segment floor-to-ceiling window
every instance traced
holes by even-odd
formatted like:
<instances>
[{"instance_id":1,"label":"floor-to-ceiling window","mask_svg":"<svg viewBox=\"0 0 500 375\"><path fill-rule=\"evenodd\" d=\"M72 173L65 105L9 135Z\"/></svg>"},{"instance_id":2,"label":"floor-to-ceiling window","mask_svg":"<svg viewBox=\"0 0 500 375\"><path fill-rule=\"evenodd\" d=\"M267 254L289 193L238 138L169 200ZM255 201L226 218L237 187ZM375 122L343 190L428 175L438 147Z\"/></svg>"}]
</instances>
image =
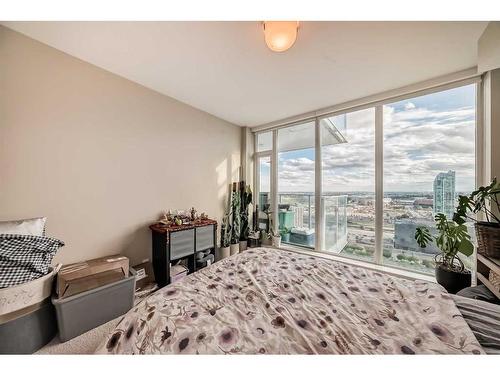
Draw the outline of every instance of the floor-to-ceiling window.
<instances>
[{"instance_id":1,"label":"floor-to-ceiling window","mask_svg":"<svg viewBox=\"0 0 500 375\"><path fill-rule=\"evenodd\" d=\"M257 228L269 231L270 220L272 208L271 191L271 153L273 141L273 137L272 132L266 132L257 135L256 141L256 194L256 207L257 211L256 220L256 224Z\"/></svg>"},{"instance_id":2,"label":"floor-to-ceiling window","mask_svg":"<svg viewBox=\"0 0 500 375\"><path fill-rule=\"evenodd\" d=\"M277 178L278 186L278 228L281 234L283 242L308 247L314 247L315 241L315 153L315 122L307 122L302 124L286 127L278 130L278 174Z\"/></svg>"},{"instance_id":3,"label":"floor-to-ceiling window","mask_svg":"<svg viewBox=\"0 0 500 375\"><path fill-rule=\"evenodd\" d=\"M478 81L471 80L468 84L429 90L425 94L405 95L404 99L389 100L360 108L315 118L306 122L285 126L257 134L258 173L270 183L267 194L276 196L276 227L282 235L283 242L358 259L429 274L434 272L433 260L437 250L434 245L422 250L417 246L414 237L415 228L420 225L432 226L435 213L443 213L452 218L458 194L466 194L474 189L476 182L476 154L475 145L476 123L476 93ZM261 188L259 201L267 193ZM264 160L270 171L259 165ZM275 167L275 181L272 176Z\"/></svg>"},{"instance_id":4,"label":"floor-to-ceiling window","mask_svg":"<svg viewBox=\"0 0 500 375\"><path fill-rule=\"evenodd\" d=\"M384 263L391 265L428 273L434 273L434 256L440 252L434 244L422 250L417 244L414 238L416 226L425 226L434 228L434 215L441 212L451 220L459 194L468 194L475 188L475 117L476 99L475 84L461 87L391 103L384 106L383 114L384 148L384 190L383 239Z\"/></svg>"},{"instance_id":5,"label":"floor-to-ceiling window","mask_svg":"<svg viewBox=\"0 0 500 375\"><path fill-rule=\"evenodd\" d=\"M322 205L323 227L322 240L323 250L341 255L370 261L374 261L375 243L375 113L373 108L363 110L321 119L322 187Z\"/></svg>"}]
</instances>

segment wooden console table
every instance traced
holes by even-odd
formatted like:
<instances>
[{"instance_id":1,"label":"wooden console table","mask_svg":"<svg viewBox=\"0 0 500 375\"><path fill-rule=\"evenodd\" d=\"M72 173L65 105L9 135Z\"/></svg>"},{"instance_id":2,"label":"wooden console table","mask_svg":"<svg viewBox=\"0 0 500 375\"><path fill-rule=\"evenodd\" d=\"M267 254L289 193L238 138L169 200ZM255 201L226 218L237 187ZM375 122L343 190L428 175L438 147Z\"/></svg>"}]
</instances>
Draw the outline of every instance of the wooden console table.
<instances>
[{"instance_id":1,"label":"wooden console table","mask_svg":"<svg viewBox=\"0 0 500 375\"><path fill-rule=\"evenodd\" d=\"M215 256L216 241L217 221L209 219L197 223L192 223L188 224L167 226L160 223L156 223L150 226L152 233L152 242L153 266L156 282L160 288L170 283L170 265L172 261L187 258L189 273L195 272L197 268L196 263L196 254L200 251L209 250Z\"/></svg>"}]
</instances>

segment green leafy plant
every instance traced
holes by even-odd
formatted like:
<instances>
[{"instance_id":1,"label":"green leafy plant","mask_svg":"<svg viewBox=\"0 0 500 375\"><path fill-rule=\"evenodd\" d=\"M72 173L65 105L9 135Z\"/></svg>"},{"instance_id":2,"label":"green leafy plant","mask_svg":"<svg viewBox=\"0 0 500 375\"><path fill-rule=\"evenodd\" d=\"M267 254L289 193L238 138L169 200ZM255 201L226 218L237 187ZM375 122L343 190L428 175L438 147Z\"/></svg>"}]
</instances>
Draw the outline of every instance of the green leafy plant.
<instances>
[{"instance_id":1,"label":"green leafy plant","mask_svg":"<svg viewBox=\"0 0 500 375\"><path fill-rule=\"evenodd\" d=\"M229 247L231 242L231 225L229 219L229 215L231 214L227 214L222 218L221 229L221 247Z\"/></svg>"},{"instance_id":2,"label":"green leafy plant","mask_svg":"<svg viewBox=\"0 0 500 375\"><path fill-rule=\"evenodd\" d=\"M459 272L463 272L465 268L462 260L458 257L458 253L468 256L473 254L474 247L470 239L467 226L463 223L459 223L447 219L446 215L440 213L435 216L436 228L438 232L437 236L433 237L427 227L416 227L415 238L419 246L424 248L430 243L434 241L442 253L436 256L436 263L451 271Z\"/></svg>"},{"instance_id":3,"label":"green leafy plant","mask_svg":"<svg viewBox=\"0 0 500 375\"><path fill-rule=\"evenodd\" d=\"M239 242L240 234L240 205L241 203L239 191L234 188L231 197L231 207L232 217L231 240L231 244L236 244Z\"/></svg>"},{"instance_id":4,"label":"green leafy plant","mask_svg":"<svg viewBox=\"0 0 500 375\"><path fill-rule=\"evenodd\" d=\"M283 235L289 234L291 233L291 229L292 228L284 227L280 230L280 234Z\"/></svg>"},{"instance_id":5,"label":"green leafy plant","mask_svg":"<svg viewBox=\"0 0 500 375\"><path fill-rule=\"evenodd\" d=\"M272 211L269 210L269 207L267 207L263 212L266 216L266 220L265 222L266 226L265 233L269 235L271 226L271 219Z\"/></svg>"},{"instance_id":6,"label":"green leafy plant","mask_svg":"<svg viewBox=\"0 0 500 375\"><path fill-rule=\"evenodd\" d=\"M249 225L249 205L252 203L253 197L252 191L249 185L247 185L240 191L241 195L241 202L240 207L241 211L240 224L240 241L244 241L248 240L250 230Z\"/></svg>"},{"instance_id":7,"label":"green leafy plant","mask_svg":"<svg viewBox=\"0 0 500 375\"><path fill-rule=\"evenodd\" d=\"M457 224L461 224L465 223L467 219L478 222L477 217L468 215L469 212L475 215L482 213L488 223L500 224L500 218L498 212L500 212L500 201L499 197L500 191L500 184L495 177L489 185L483 186L472 192L469 196L459 195L458 202L458 206L453 218L453 219ZM492 207L496 207L496 214L492 208Z\"/></svg>"}]
</instances>

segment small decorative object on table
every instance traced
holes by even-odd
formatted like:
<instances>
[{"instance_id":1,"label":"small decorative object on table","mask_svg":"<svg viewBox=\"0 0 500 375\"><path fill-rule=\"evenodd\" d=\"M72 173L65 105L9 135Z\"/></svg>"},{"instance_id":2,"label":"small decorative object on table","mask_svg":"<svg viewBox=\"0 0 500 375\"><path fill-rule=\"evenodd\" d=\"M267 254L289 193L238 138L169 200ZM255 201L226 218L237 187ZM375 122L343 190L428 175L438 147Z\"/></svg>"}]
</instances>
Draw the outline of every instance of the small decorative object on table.
<instances>
[{"instance_id":1,"label":"small decorative object on table","mask_svg":"<svg viewBox=\"0 0 500 375\"><path fill-rule=\"evenodd\" d=\"M196 216L197 211L196 210L193 206L190 211L190 213L191 221L195 221L197 217Z\"/></svg>"}]
</instances>

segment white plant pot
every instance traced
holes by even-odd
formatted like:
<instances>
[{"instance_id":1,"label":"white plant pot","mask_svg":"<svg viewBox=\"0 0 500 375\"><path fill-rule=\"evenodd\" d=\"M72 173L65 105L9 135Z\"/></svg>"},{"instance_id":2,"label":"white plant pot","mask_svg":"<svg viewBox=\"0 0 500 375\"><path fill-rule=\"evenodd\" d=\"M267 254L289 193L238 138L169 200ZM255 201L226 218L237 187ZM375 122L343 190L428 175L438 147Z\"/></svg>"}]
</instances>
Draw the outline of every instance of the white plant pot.
<instances>
[{"instance_id":1,"label":"white plant pot","mask_svg":"<svg viewBox=\"0 0 500 375\"><path fill-rule=\"evenodd\" d=\"M219 253L218 260L221 260L229 256L230 256L230 248L229 246L227 247L223 247L219 248Z\"/></svg>"},{"instance_id":2,"label":"white plant pot","mask_svg":"<svg viewBox=\"0 0 500 375\"><path fill-rule=\"evenodd\" d=\"M273 236L272 239L272 244L274 247L278 247L278 249L281 245L281 236Z\"/></svg>"},{"instance_id":3,"label":"white plant pot","mask_svg":"<svg viewBox=\"0 0 500 375\"><path fill-rule=\"evenodd\" d=\"M246 250L247 248L247 242L246 240L244 241L240 241L239 244L239 251L241 252Z\"/></svg>"},{"instance_id":4,"label":"white plant pot","mask_svg":"<svg viewBox=\"0 0 500 375\"><path fill-rule=\"evenodd\" d=\"M239 253L239 243L235 243L237 244L231 244L230 247L230 255L233 255Z\"/></svg>"}]
</instances>

